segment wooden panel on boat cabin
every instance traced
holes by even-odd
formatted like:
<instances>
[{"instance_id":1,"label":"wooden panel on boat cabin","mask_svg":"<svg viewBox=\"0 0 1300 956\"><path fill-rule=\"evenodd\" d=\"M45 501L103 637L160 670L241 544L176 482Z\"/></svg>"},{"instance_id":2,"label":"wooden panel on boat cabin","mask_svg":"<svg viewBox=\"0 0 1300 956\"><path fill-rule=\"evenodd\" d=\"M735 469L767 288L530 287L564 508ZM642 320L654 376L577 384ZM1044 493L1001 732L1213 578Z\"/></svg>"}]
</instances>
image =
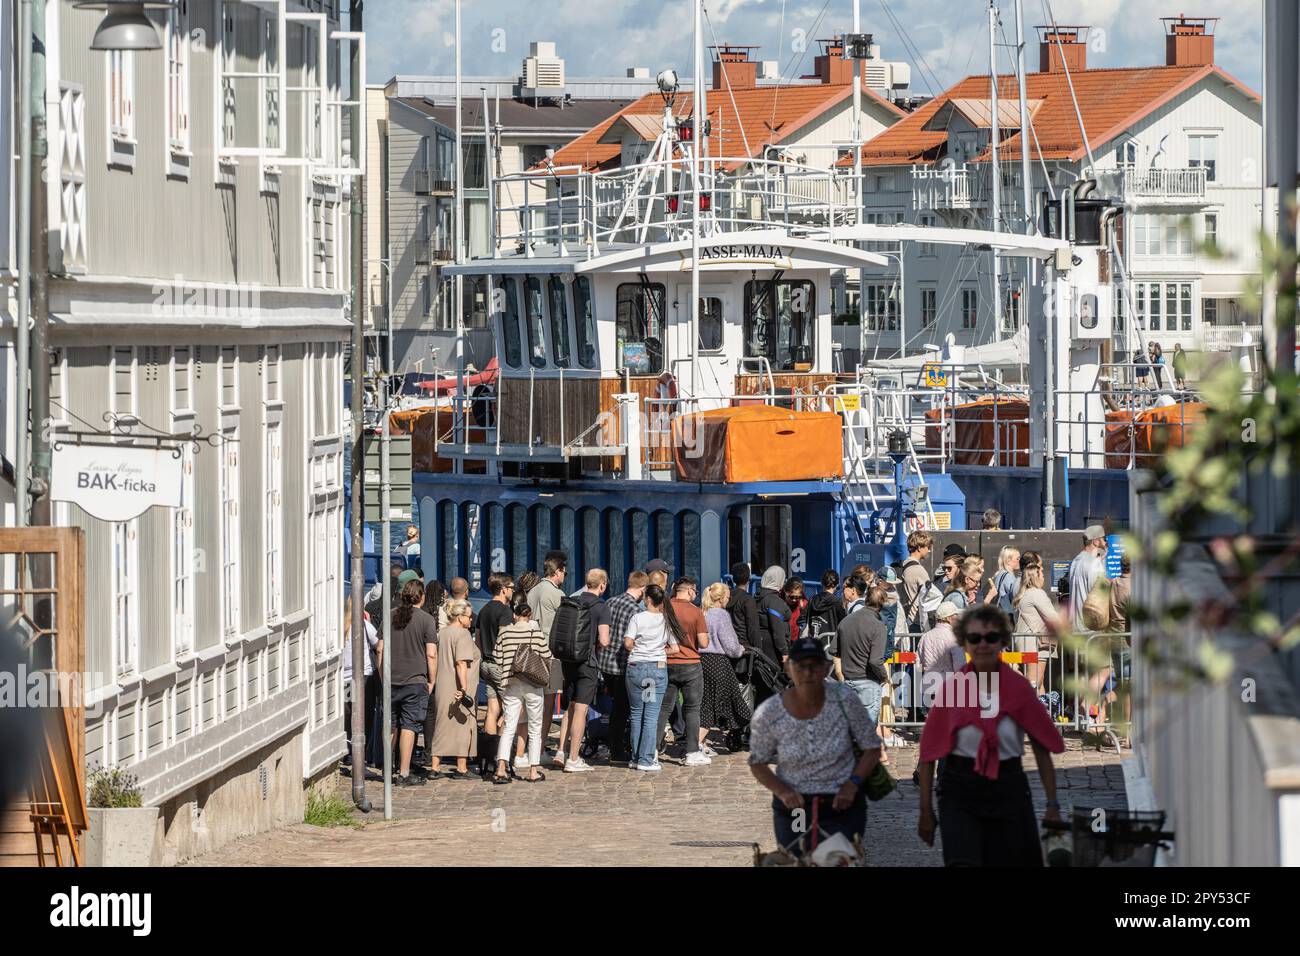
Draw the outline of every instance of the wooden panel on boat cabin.
<instances>
[{"instance_id":1,"label":"wooden panel on boat cabin","mask_svg":"<svg viewBox=\"0 0 1300 956\"><path fill-rule=\"evenodd\" d=\"M595 423L601 411L601 393L603 380L592 377L537 377L532 380L501 375L498 405L498 424L503 444L528 444L540 436L543 445L556 446L571 441ZM530 392L532 397L531 430L530 435ZM561 401L561 381L563 385L563 401ZM563 411L563 429L561 425L561 407Z\"/></svg>"},{"instance_id":2,"label":"wooden panel on boat cabin","mask_svg":"<svg viewBox=\"0 0 1300 956\"><path fill-rule=\"evenodd\" d=\"M839 377L832 373L773 373L770 385L767 374L745 374L735 376L736 395L765 395L773 386L780 395L789 394L797 397L793 404L795 411L829 411L834 409L822 406L821 395L826 388L837 383Z\"/></svg>"}]
</instances>

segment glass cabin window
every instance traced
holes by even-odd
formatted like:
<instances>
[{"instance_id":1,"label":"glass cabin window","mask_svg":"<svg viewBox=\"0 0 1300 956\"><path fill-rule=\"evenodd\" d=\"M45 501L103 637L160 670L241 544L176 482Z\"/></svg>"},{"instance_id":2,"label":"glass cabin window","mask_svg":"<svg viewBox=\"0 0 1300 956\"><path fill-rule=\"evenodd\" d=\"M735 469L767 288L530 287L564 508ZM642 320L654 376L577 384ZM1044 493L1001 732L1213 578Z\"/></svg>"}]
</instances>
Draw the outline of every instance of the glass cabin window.
<instances>
[{"instance_id":1,"label":"glass cabin window","mask_svg":"<svg viewBox=\"0 0 1300 956\"><path fill-rule=\"evenodd\" d=\"M551 332L554 351L554 362L559 367L566 368L570 366L570 348L568 326L568 314L564 283L559 276L552 276L548 282L550 309Z\"/></svg>"},{"instance_id":2,"label":"glass cabin window","mask_svg":"<svg viewBox=\"0 0 1300 956\"><path fill-rule=\"evenodd\" d=\"M590 277L585 276L576 276L573 285L576 338L577 363L583 368L594 369L598 367L598 361L595 318L592 301Z\"/></svg>"},{"instance_id":3,"label":"glass cabin window","mask_svg":"<svg viewBox=\"0 0 1300 956\"><path fill-rule=\"evenodd\" d=\"M505 362L508 367L518 369L522 361L522 344L518 322L519 316L516 280L509 276L501 276L494 285L493 293L497 300L497 312L500 318Z\"/></svg>"},{"instance_id":4,"label":"glass cabin window","mask_svg":"<svg viewBox=\"0 0 1300 956\"><path fill-rule=\"evenodd\" d=\"M812 365L815 353L815 286L809 280L749 281L745 288L746 305L744 327L745 357L767 357L773 371L792 371L798 365Z\"/></svg>"},{"instance_id":5,"label":"glass cabin window","mask_svg":"<svg viewBox=\"0 0 1300 956\"><path fill-rule=\"evenodd\" d=\"M717 351L723 347L723 318L722 299L718 297L701 297L698 305L699 319L699 348L703 351Z\"/></svg>"},{"instance_id":6,"label":"glass cabin window","mask_svg":"<svg viewBox=\"0 0 1300 956\"><path fill-rule=\"evenodd\" d=\"M525 308L528 333L529 361L534 368L542 368L546 367L546 349L543 304L543 298L540 278L529 275L525 281Z\"/></svg>"},{"instance_id":7,"label":"glass cabin window","mask_svg":"<svg viewBox=\"0 0 1300 956\"><path fill-rule=\"evenodd\" d=\"M644 285L637 283L628 283L618 286L616 300L616 366L627 368L631 374L657 374L663 371L663 345L666 292L663 284L655 283Z\"/></svg>"}]
</instances>

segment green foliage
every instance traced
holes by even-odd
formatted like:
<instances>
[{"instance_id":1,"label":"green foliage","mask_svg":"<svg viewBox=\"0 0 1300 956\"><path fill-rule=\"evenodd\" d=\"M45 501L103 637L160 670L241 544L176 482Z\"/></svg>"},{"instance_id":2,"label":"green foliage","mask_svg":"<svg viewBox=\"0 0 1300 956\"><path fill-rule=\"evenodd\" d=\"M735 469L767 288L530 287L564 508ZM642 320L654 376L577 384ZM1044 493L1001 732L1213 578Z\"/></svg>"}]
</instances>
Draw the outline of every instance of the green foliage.
<instances>
[{"instance_id":1,"label":"green foliage","mask_svg":"<svg viewBox=\"0 0 1300 956\"><path fill-rule=\"evenodd\" d=\"M136 777L119 768L111 768L97 767L91 771L87 784L87 806L94 808L138 808L142 806L142 794Z\"/></svg>"},{"instance_id":2,"label":"green foliage","mask_svg":"<svg viewBox=\"0 0 1300 956\"><path fill-rule=\"evenodd\" d=\"M362 825L353 817L351 804L336 794L322 792L314 788L308 791L304 820L307 825L326 827L337 827L342 826L358 828Z\"/></svg>"}]
</instances>

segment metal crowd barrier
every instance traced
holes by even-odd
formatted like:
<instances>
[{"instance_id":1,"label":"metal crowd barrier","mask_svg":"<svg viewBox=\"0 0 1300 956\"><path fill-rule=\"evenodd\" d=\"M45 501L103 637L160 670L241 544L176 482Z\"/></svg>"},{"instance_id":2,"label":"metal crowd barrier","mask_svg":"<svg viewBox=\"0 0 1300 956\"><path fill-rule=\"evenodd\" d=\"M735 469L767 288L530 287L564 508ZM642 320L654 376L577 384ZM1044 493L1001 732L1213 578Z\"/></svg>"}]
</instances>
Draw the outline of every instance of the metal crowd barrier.
<instances>
[{"instance_id":1,"label":"metal crowd barrier","mask_svg":"<svg viewBox=\"0 0 1300 956\"><path fill-rule=\"evenodd\" d=\"M1004 650L1002 659L1038 685L1039 696L1060 729L1104 736L1119 751L1121 738L1129 737L1127 727L1131 719L1132 673L1131 633L1127 632L1083 633L1061 637L1049 634L1019 634L1017 639L1034 638L1037 650ZM920 635L904 634L896 636L895 652L885 663L892 689L892 719L880 721L883 728L919 731L924 725L926 692L933 694L934 684L924 681L916 648Z\"/></svg>"}]
</instances>

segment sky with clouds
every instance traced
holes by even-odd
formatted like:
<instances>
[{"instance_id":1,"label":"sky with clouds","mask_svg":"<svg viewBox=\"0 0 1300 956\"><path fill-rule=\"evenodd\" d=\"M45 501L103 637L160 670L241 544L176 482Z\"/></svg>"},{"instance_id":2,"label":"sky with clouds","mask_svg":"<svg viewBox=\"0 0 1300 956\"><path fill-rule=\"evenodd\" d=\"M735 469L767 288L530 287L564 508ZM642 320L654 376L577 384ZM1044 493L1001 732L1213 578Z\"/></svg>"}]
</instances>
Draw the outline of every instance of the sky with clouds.
<instances>
[{"instance_id":1,"label":"sky with clouds","mask_svg":"<svg viewBox=\"0 0 1300 956\"><path fill-rule=\"evenodd\" d=\"M646 66L653 73L670 66L690 75L691 0L462 0L463 67L464 74L516 74L531 40L554 40L571 76L623 75L628 66ZM1093 26L1088 56L1090 65L1137 66L1164 63L1162 15L1217 16L1216 64L1254 88L1261 88L1260 46L1262 17L1260 0L1202 0L1193 7L1184 0L1049 0L1056 22ZM934 93L970 73L988 72L987 0L860 0L863 32L873 33L885 59L911 63L913 92ZM853 0L706 0L705 40L758 45L757 58L778 61L786 76L810 72L818 38L851 29ZM453 73L454 0L368 0L365 13L369 80L379 84L395 74ZM1046 0L1023 0L1029 69L1037 69L1035 25L1047 22ZM1003 0L1000 4L1006 40L1014 42L1014 4ZM1000 70L1010 72L1009 52L999 50Z\"/></svg>"}]
</instances>

